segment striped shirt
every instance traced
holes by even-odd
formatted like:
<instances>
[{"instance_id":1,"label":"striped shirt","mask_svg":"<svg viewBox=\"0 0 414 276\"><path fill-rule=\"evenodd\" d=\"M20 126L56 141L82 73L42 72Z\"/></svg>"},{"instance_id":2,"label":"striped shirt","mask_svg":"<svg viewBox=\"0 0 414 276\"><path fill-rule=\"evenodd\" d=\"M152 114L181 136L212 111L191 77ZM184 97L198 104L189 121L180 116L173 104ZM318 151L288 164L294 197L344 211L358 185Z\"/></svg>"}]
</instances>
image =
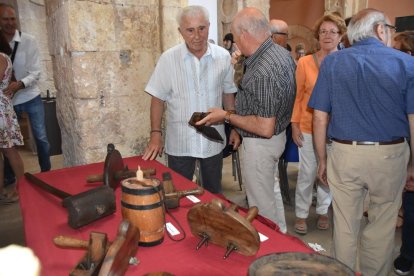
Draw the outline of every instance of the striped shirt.
<instances>
[{"instance_id":1,"label":"striped shirt","mask_svg":"<svg viewBox=\"0 0 414 276\"><path fill-rule=\"evenodd\" d=\"M188 51L186 44L182 43L167 50L161 55L153 73L145 89L147 93L162 100L167 103L166 118L166 130L165 153L176 156L188 156L200 158L207 158L218 154L225 148L225 143L209 140L187 123L194 112L205 112L212 107L222 107L222 99L223 93L235 93L237 89L234 84L233 79L234 70L231 64L231 57L226 49L209 43L207 51L200 60ZM221 124L214 126L225 139L224 126Z\"/></svg>"},{"instance_id":2,"label":"striped shirt","mask_svg":"<svg viewBox=\"0 0 414 276\"><path fill-rule=\"evenodd\" d=\"M277 135L284 131L290 122L295 96L296 87L295 80L295 63L289 52L281 46L274 44L270 38L260 46L254 54L245 60L246 71L240 85L236 99L236 113L243 116L254 115L266 118L276 117L276 121L274 135ZM244 137L260 138L261 137L243 130L239 128L239 133Z\"/></svg>"}]
</instances>

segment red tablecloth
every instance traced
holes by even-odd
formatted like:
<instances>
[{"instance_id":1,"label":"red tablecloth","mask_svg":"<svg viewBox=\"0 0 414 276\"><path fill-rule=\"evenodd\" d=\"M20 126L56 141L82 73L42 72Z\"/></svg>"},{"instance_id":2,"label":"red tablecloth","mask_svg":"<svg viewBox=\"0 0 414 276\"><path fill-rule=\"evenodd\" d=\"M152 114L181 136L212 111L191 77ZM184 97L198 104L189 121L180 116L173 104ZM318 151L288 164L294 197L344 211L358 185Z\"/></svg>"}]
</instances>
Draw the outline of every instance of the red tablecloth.
<instances>
[{"instance_id":1,"label":"red tablecloth","mask_svg":"<svg viewBox=\"0 0 414 276\"><path fill-rule=\"evenodd\" d=\"M141 261L137 266L131 266L128 270L127 275L140 275L150 272L164 271L177 275L246 275L249 266L257 257L276 252L314 252L297 238L283 234L270 228L256 220L252 221L258 232L270 238L261 243L258 253L254 256L247 257L233 252L228 259L223 260L225 249L212 244L197 251L195 248L200 239L191 234L186 217L188 210L195 204L185 197L180 200L180 208L171 211L183 227L187 235L183 241L177 242L170 240L166 234L162 244L152 247L139 247L136 257ZM67 210L61 206L61 200L53 195L45 192L22 178L19 184L20 201L24 224L27 246L31 248L41 261L42 269L42 275L66 275L78 263L86 252L82 250L57 248L51 241L56 235L65 235L88 240L90 231L106 232L110 241L115 239L122 218L120 202L121 192L120 186L116 190L117 213L75 230L69 227L67 223ZM103 172L103 162L89 165L68 168L37 174L36 176L53 186L72 194L76 194L103 184L86 184L86 176ZM156 177L161 180L163 172L170 171L177 190L191 189L195 188L195 184L187 180L156 161L145 161L138 157L124 158L124 163L131 168L137 168L138 164L143 168L155 168L157 172ZM215 196L206 192L201 196L197 196L203 202L210 202ZM178 228L176 224L167 213L166 220Z\"/></svg>"}]
</instances>

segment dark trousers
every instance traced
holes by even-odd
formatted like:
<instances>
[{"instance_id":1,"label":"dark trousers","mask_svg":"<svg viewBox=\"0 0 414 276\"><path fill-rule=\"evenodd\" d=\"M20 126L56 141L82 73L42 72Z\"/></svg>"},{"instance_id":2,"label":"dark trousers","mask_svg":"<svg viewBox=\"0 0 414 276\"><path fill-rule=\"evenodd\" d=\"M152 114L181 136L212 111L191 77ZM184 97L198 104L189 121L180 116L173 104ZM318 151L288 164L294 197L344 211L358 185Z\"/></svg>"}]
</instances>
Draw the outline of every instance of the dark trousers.
<instances>
[{"instance_id":1,"label":"dark trousers","mask_svg":"<svg viewBox=\"0 0 414 276\"><path fill-rule=\"evenodd\" d=\"M168 155L168 167L190 180L192 180L194 174L196 161L199 160L200 164L200 168L202 183L204 188L210 192L216 194L221 193L222 191L221 181L222 177L223 157L222 153L218 153L220 154L207 158L198 158L187 156L176 156Z\"/></svg>"},{"instance_id":2,"label":"dark trousers","mask_svg":"<svg viewBox=\"0 0 414 276\"><path fill-rule=\"evenodd\" d=\"M403 199L404 219L402 231L402 245L400 251L401 255L407 259L414 261L414 192L403 192Z\"/></svg>"}]
</instances>

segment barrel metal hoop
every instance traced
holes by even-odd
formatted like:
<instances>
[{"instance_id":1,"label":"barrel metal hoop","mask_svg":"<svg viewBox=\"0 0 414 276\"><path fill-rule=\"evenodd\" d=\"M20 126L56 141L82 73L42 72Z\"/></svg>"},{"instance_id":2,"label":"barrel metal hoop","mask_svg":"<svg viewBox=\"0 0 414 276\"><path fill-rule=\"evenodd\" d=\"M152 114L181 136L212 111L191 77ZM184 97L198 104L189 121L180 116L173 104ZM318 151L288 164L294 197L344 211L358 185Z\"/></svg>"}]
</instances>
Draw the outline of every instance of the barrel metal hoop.
<instances>
[{"instance_id":1,"label":"barrel metal hoop","mask_svg":"<svg viewBox=\"0 0 414 276\"><path fill-rule=\"evenodd\" d=\"M124 186L122 186L122 192L129 194L138 195L149 195L154 194L160 191L161 187L161 185L158 186L150 187L147 189L131 189Z\"/></svg>"},{"instance_id":2,"label":"barrel metal hoop","mask_svg":"<svg viewBox=\"0 0 414 276\"><path fill-rule=\"evenodd\" d=\"M163 201L158 202L148 205L133 205L125 202L121 200L121 205L126 208L136 210L149 210L158 208L162 206L163 205Z\"/></svg>"}]
</instances>

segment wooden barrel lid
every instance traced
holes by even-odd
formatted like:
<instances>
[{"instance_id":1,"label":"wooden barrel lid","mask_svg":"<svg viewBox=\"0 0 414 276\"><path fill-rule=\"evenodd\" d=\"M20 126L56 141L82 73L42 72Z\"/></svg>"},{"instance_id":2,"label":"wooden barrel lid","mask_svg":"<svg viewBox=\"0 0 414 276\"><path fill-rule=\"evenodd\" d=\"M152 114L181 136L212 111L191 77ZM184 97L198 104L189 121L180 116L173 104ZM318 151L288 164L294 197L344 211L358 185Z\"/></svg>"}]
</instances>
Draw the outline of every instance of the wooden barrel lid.
<instances>
[{"instance_id":1,"label":"wooden barrel lid","mask_svg":"<svg viewBox=\"0 0 414 276\"><path fill-rule=\"evenodd\" d=\"M333 275L337 276L348 275L355 275L355 273L347 266L333 258L315 253L288 252L286 253L275 253L263 256L255 260L249 267L248 274L249 276L272 275Z\"/></svg>"}]
</instances>

